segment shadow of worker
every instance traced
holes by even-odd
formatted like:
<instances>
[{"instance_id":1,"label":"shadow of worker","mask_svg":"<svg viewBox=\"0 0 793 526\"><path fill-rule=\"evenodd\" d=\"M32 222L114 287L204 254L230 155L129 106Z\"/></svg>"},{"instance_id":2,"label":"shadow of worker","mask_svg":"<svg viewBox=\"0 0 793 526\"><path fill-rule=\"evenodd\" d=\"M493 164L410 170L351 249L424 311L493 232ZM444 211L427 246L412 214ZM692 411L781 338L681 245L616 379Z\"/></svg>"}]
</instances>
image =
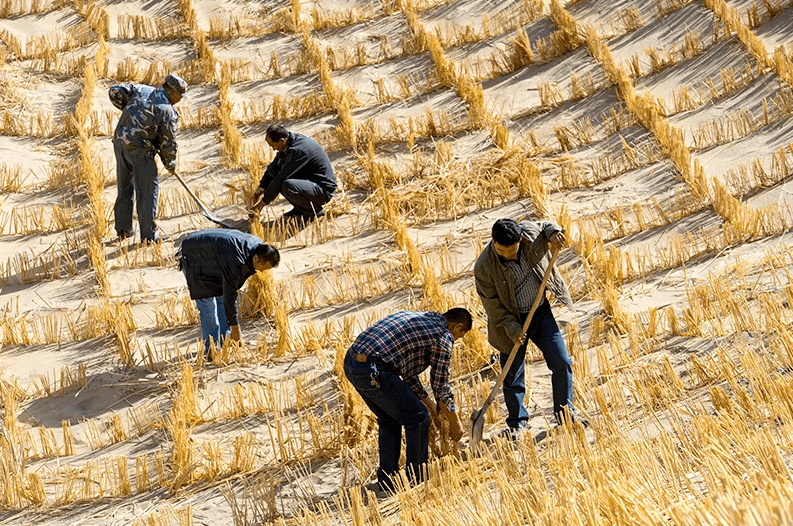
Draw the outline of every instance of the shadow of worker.
<instances>
[{"instance_id":1,"label":"shadow of worker","mask_svg":"<svg viewBox=\"0 0 793 526\"><path fill-rule=\"evenodd\" d=\"M128 375L122 379L116 374L106 373L88 377L87 385L74 392L67 392L34 399L28 403L22 404L18 420L33 426L39 425L48 428L60 428L65 420L75 425L83 421L101 417L108 417L134 406L147 398L160 393L162 389L159 381L148 377L151 372L141 370L135 375Z\"/></svg>"}]
</instances>

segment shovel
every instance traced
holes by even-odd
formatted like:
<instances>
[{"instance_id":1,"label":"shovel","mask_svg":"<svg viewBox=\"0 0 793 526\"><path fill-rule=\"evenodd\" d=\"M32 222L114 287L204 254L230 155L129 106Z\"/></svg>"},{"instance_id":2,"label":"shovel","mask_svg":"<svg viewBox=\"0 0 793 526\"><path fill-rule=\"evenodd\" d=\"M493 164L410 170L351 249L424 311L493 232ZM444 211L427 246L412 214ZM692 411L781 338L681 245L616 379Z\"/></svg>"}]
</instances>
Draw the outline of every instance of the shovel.
<instances>
[{"instance_id":1,"label":"shovel","mask_svg":"<svg viewBox=\"0 0 793 526\"><path fill-rule=\"evenodd\" d=\"M210 210L208 208L196 195L176 171L171 173L173 173L181 184L185 188L189 195L202 211L204 216L209 220L217 224L227 228L234 229L237 227Z\"/></svg>"},{"instance_id":2,"label":"shovel","mask_svg":"<svg viewBox=\"0 0 793 526\"><path fill-rule=\"evenodd\" d=\"M482 438L485 419L485 413L494 400L515 358L523 338L519 338L517 342L514 344L510 354L481 409L473 411L470 418L471 424L469 439L469 450L475 452ZM544 274L540 284L538 292L524 323L522 328L521 335L525 335L534 314L541 300L544 296L543 292L550 276L558 253L558 251L554 250L549 264Z\"/></svg>"}]
</instances>

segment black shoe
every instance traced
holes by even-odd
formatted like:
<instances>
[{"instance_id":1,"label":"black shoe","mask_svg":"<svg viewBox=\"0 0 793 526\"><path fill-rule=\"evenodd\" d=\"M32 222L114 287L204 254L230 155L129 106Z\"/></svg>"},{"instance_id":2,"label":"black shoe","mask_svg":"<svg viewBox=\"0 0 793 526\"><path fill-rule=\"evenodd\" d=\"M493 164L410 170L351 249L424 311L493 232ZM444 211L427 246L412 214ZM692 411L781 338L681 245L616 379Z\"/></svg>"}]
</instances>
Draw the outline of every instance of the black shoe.
<instances>
[{"instance_id":1,"label":"black shoe","mask_svg":"<svg viewBox=\"0 0 793 526\"><path fill-rule=\"evenodd\" d=\"M141 240L141 243L148 245L155 243L162 242L168 239L169 235L158 232L156 232L153 238L146 238Z\"/></svg>"},{"instance_id":2,"label":"black shoe","mask_svg":"<svg viewBox=\"0 0 793 526\"><path fill-rule=\"evenodd\" d=\"M283 216L285 220L292 219L297 219L302 221L306 223L312 222L317 219L323 217L325 213L324 209L320 209L316 211L308 212L304 212L294 208L291 211L285 212Z\"/></svg>"},{"instance_id":3,"label":"black shoe","mask_svg":"<svg viewBox=\"0 0 793 526\"><path fill-rule=\"evenodd\" d=\"M376 481L363 485L364 489L373 493L378 500L387 498L394 494L394 489L384 488Z\"/></svg>"},{"instance_id":4,"label":"black shoe","mask_svg":"<svg viewBox=\"0 0 793 526\"><path fill-rule=\"evenodd\" d=\"M117 239L119 240L123 240L129 238L134 237L136 231L132 230L117 230Z\"/></svg>"}]
</instances>

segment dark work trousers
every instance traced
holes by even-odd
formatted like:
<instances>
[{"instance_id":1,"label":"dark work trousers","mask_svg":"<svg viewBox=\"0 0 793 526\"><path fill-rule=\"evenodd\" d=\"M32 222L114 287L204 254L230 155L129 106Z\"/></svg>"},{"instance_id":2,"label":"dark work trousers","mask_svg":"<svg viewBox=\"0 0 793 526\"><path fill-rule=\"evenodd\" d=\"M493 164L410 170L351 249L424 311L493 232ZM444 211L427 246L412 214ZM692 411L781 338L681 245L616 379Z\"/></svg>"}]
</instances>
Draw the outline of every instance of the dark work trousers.
<instances>
[{"instance_id":1,"label":"dark work trousers","mask_svg":"<svg viewBox=\"0 0 793 526\"><path fill-rule=\"evenodd\" d=\"M127 150L114 143L114 151L116 160L117 190L117 196L114 207L115 229L118 235L132 234L133 195L135 199L141 240L156 240L156 235L154 219L156 214L159 190L157 169L155 159L142 150Z\"/></svg>"},{"instance_id":2,"label":"dark work trousers","mask_svg":"<svg viewBox=\"0 0 793 526\"><path fill-rule=\"evenodd\" d=\"M565 409L573 412L573 381L572 364L564 340L553 315L549 303L546 298L537 309L527 331L528 337L520 347L503 383L504 400L508 411L507 424L510 429L517 429L526 425L528 420L528 413L524 404L526 388L525 381L525 353L529 339L539 348L551 373L553 400L553 410L558 420ZM506 363L509 354L500 353L500 362L502 366ZM525 321L527 312L520 316L521 326Z\"/></svg>"},{"instance_id":3,"label":"dark work trousers","mask_svg":"<svg viewBox=\"0 0 793 526\"><path fill-rule=\"evenodd\" d=\"M281 185L281 193L286 200L290 202L297 212L305 216L313 216L322 210L324 205L333 197L333 193L325 190L320 186L313 182L303 179L288 179Z\"/></svg>"},{"instance_id":4,"label":"dark work trousers","mask_svg":"<svg viewBox=\"0 0 793 526\"><path fill-rule=\"evenodd\" d=\"M348 351L344 363L345 375L377 418L379 429L379 466L377 474L380 487L384 490L393 490L393 477L399 472L399 460L401 452L402 428L405 428L406 454L406 470L409 481L423 481L423 471L428 459L429 435L429 413L423 403L418 399L404 380L397 374L384 368L371 359L365 363L357 362Z\"/></svg>"}]
</instances>

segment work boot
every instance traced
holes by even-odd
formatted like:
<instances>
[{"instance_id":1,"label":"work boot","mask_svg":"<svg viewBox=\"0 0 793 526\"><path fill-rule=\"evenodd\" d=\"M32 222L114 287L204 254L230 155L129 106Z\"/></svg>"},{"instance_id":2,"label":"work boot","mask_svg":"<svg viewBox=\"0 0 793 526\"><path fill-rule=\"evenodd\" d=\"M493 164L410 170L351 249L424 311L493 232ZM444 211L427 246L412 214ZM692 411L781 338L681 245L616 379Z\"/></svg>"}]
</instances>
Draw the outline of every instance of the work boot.
<instances>
[{"instance_id":1,"label":"work boot","mask_svg":"<svg viewBox=\"0 0 793 526\"><path fill-rule=\"evenodd\" d=\"M385 489L381 486L379 482L375 481L366 484L363 486L365 490L372 492L378 500L384 499L390 496L394 493L394 489Z\"/></svg>"},{"instance_id":2,"label":"work boot","mask_svg":"<svg viewBox=\"0 0 793 526\"><path fill-rule=\"evenodd\" d=\"M169 235L163 233L159 232L155 232L153 238L147 238L141 240L141 244L150 245L155 243L159 243L163 242L169 238Z\"/></svg>"}]
</instances>

